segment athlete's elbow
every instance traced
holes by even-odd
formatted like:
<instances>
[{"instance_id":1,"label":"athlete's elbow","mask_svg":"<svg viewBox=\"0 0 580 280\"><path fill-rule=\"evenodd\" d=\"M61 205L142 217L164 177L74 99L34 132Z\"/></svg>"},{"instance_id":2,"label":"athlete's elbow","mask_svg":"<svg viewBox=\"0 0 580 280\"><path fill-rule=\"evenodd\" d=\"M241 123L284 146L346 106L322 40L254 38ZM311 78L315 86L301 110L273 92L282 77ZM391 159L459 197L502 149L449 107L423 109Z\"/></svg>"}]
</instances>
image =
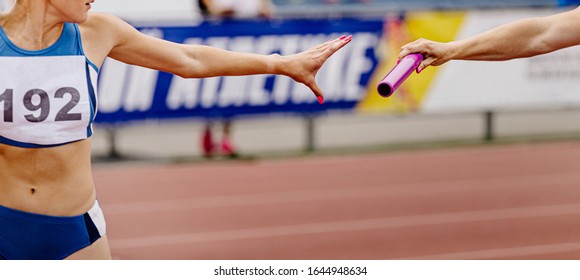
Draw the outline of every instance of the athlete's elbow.
<instances>
[{"instance_id":1,"label":"athlete's elbow","mask_svg":"<svg viewBox=\"0 0 580 280\"><path fill-rule=\"evenodd\" d=\"M565 40L562 40L562 32L553 22L548 20L551 18L540 18L533 21L535 24L530 26L529 34L527 34L528 40L527 49L529 56L533 56L538 55L549 53L565 47Z\"/></svg>"},{"instance_id":2,"label":"athlete's elbow","mask_svg":"<svg viewBox=\"0 0 580 280\"><path fill-rule=\"evenodd\" d=\"M196 75L189 70L187 69L181 69L181 68L174 71L173 70L173 74L182 78L197 78Z\"/></svg>"},{"instance_id":3,"label":"athlete's elbow","mask_svg":"<svg viewBox=\"0 0 580 280\"><path fill-rule=\"evenodd\" d=\"M548 53L555 51L561 48L560 46L559 46L551 40L544 38L539 38L529 45L528 49L527 50L528 57L545 54Z\"/></svg>"},{"instance_id":4,"label":"athlete's elbow","mask_svg":"<svg viewBox=\"0 0 580 280\"><path fill-rule=\"evenodd\" d=\"M207 75L203 75L203 70L198 66L194 64L196 63L190 63L179 66L175 70L174 68L173 74L174 74L182 78L202 78L207 77Z\"/></svg>"}]
</instances>

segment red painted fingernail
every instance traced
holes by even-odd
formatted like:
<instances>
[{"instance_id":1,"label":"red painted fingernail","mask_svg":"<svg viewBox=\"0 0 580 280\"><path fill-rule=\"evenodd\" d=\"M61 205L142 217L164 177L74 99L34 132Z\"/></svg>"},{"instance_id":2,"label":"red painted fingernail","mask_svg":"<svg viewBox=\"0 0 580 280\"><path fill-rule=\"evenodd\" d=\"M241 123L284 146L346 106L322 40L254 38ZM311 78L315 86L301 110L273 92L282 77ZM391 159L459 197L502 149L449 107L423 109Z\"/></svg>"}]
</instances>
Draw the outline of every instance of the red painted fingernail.
<instances>
[{"instance_id":1,"label":"red painted fingernail","mask_svg":"<svg viewBox=\"0 0 580 280\"><path fill-rule=\"evenodd\" d=\"M351 35L347 37L346 40L351 40L352 39L352 35Z\"/></svg>"},{"instance_id":2,"label":"red painted fingernail","mask_svg":"<svg viewBox=\"0 0 580 280\"><path fill-rule=\"evenodd\" d=\"M397 61L397 64L399 64L401 60L399 58Z\"/></svg>"},{"instance_id":3,"label":"red painted fingernail","mask_svg":"<svg viewBox=\"0 0 580 280\"><path fill-rule=\"evenodd\" d=\"M423 70L423 66L422 68L421 66L417 68L417 72L418 74L422 72L421 71Z\"/></svg>"},{"instance_id":4,"label":"red painted fingernail","mask_svg":"<svg viewBox=\"0 0 580 280\"><path fill-rule=\"evenodd\" d=\"M338 38L341 40L342 40L346 38L346 35L342 35L342 36Z\"/></svg>"},{"instance_id":5,"label":"red painted fingernail","mask_svg":"<svg viewBox=\"0 0 580 280\"><path fill-rule=\"evenodd\" d=\"M319 103L322 104L324 103L324 99L323 96L318 96L317 98Z\"/></svg>"}]
</instances>

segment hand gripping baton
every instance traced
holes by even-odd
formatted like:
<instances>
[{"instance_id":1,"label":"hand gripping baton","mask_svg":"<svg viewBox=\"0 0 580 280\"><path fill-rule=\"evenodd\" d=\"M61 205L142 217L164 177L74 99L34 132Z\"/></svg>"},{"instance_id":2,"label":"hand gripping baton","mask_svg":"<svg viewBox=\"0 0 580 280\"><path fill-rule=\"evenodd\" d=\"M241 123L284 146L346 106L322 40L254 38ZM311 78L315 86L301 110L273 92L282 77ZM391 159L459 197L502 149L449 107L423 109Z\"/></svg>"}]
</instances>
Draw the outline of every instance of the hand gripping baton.
<instances>
[{"instance_id":1,"label":"hand gripping baton","mask_svg":"<svg viewBox=\"0 0 580 280\"><path fill-rule=\"evenodd\" d=\"M378 93L383 97L390 97L393 93L405 80L420 64L422 62L423 58L422 54L418 53L413 53L404 57L384 78L378 85L377 88Z\"/></svg>"}]
</instances>

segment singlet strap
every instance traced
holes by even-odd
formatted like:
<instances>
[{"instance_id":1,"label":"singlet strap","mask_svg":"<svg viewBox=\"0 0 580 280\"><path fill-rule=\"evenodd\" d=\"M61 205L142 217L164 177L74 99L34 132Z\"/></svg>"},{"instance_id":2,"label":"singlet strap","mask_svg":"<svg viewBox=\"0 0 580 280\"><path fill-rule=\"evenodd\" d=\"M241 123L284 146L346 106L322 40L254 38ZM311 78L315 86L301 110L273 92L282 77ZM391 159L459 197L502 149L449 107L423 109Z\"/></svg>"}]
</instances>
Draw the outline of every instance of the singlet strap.
<instances>
[{"instance_id":1,"label":"singlet strap","mask_svg":"<svg viewBox=\"0 0 580 280\"><path fill-rule=\"evenodd\" d=\"M80 29L79 30L78 24L75 23L71 25L74 27L76 33L77 43L78 44L77 46L80 51L80 54L86 57L83 46ZM88 64L89 65L97 71L97 73L99 72L99 68L91 61L87 58L86 59L86 60Z\"/></svg>"}]
</instances>

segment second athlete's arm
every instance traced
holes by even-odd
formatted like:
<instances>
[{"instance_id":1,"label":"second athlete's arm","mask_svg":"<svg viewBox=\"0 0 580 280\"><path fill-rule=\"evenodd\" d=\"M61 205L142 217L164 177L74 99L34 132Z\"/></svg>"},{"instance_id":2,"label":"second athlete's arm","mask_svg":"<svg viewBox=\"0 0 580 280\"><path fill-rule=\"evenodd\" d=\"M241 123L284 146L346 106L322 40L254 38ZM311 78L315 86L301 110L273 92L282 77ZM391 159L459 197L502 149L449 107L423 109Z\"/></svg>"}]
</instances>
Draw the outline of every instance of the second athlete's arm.
<instances>
[{"instance_id":1,"label":"second athlete's arm","mask_svg":"<svg viewBox=\"0 0 580 280\"><path fill-rule=\"evenodd\" d=\"M421 39L408 44L403 47L399 57L403 57L410 53L418 52L424 54L426 60L420 65L421 69L431 65L438 66L450 60L486 60L490 61L507 60L517 58L529 57L550 52L567 47L580 44L580 7L576 9L550 16L526 19L503 25L469 38L448 43L442 43Z\"/></svg>"}]
</instances>

